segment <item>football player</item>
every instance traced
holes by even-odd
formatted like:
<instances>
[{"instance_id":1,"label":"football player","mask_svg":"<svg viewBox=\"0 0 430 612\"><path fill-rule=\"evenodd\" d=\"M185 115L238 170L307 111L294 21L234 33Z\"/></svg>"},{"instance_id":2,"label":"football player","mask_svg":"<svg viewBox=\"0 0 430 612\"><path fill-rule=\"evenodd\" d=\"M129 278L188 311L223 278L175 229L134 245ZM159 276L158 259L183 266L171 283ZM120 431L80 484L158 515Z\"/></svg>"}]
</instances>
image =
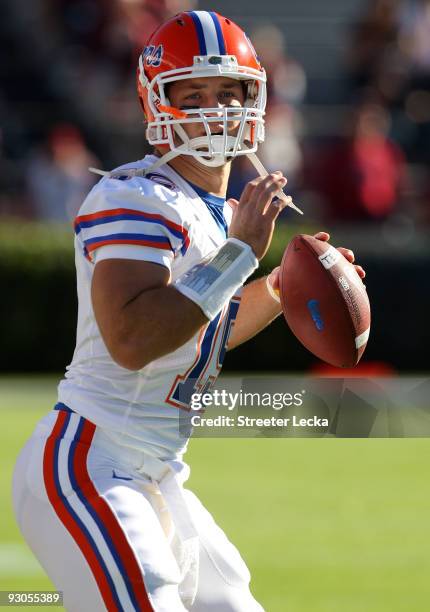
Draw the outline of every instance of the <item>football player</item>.
<instances>
[{"instance_id":1,"label":"football player","mask_svg":"<svg viewBox=\"0 0 430 612\"><path fill-rule=\"evenodd\" d=\"M21 532L58 590L63 591L65 608L77 612L118 611L194 612L262 611L249 590L250 574L241 556L194 494L182 486L190 470L183 460L187 440L179 426L179 415L189 415L191 394L210 388L219 373L226 351L247 340L273 320L281 310L276 290L277 272L243 286L269 247L276 219L282 207L291 202L281 193L287 179L278 171L249 181L239 201L224 201L232 159L241 155L253 156L264 137L266 77L248 37L234 22L211 11L182 12L154 32L140 57L138 72L138 91L147 123L147 140L154 148L154 153L107 174L89 193L74 224L79 309L76 347L72 362L58 388L58 404L40 423L18 459L14 479L14 506ZM351 251L342 251L352 261Z\"/></svg>"}]
</instances>

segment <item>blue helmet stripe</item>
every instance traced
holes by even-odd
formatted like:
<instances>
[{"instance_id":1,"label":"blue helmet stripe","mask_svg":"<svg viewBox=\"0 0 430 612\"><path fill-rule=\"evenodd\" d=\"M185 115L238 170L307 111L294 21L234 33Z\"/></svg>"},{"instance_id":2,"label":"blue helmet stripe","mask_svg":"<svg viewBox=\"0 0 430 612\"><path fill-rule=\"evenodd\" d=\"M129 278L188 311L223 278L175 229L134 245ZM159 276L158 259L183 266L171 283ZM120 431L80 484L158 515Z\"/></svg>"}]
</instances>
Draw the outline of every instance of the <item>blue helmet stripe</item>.
<instances>
[{"instance_id":1,"label":"blue helmet stripe","mask_svg":"<svg viewBox=\"0 0 430 612\"><path fill-rule=\"evenodd\" d=\"M217 39L218 39L219 51L221 55L225 55L226 51L224 39L220 23L218 18L215 12L209 12L209 13L214 23L216 29Z\"/></svg>"},{"instance_id":2,"label":"blue helmet stripe","mask_svg":"<svg viewBox=\"0 0 430 612\"><path fill-rule=\"evenodd\" d=\"M200 51L200 55L207 55L206 43L205 40L203 28L199 18L198 18L197 14L193 11L191 11L190 14L192 18L195 25L198 37Z\"/></svg>"}]
</instances>

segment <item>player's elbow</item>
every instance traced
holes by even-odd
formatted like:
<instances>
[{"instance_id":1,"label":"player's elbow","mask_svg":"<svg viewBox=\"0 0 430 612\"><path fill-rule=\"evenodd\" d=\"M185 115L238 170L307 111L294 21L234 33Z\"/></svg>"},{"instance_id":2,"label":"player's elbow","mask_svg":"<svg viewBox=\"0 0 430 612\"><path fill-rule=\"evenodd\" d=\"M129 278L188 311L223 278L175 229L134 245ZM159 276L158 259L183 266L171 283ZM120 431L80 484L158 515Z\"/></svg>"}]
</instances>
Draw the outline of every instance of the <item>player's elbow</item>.
<instances>
[{"instance_id":1,"label":"player's elbow","mask_svg":"<svg viewBox=\"0 0 430 612\"><path fill-rule=\"evenodd\" d=\"M112 358L119 366L128 370L135 371L140 370L150 363L153 359L147 347L141 343L138 345L129 338L123 338L110 342L107 347Z\"/></svg>"},{"instance_id":2,"label":"player's elbow","mask_svg":"<svg viewBox=\"0 0 430 612\"><path fill-rule=\"evenodd\" d=\"M113 360L120 366L125 369L132 371L138 371L145 367L149 362L137 358L137 356L123 352L116 352L115 354L111 354Z\"/></svg>"}]
</instances>

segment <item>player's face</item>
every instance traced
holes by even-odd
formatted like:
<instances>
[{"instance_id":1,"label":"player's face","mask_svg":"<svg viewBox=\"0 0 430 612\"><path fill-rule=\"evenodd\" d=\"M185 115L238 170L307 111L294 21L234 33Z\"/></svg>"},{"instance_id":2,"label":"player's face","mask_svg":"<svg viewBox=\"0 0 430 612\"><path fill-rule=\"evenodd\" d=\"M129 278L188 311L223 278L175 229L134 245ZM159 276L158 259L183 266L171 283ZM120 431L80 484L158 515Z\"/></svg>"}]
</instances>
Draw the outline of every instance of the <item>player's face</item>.
<instances>
[{"instance_id":1,"label":"player's face","mask_svg":"<svg viewBox=\"0 0 430 612\"><path fill-rule=\"evenodd\" d=\"M171 105L180 109L205 108L221 109L225 107L243 107L245 99L244 90L241 81L224 77L205 77L203 78L192 78L174 82L170 85L168 94ZM206 135L206 131L202 123L184 123L183 126L189 137L193 138ZM210 115L221 117L219 122L209 122L211 134L223 133L222 112L217 111ZM239 126L239 120L228 122L228 132L233 135Z\"/></svg>"}]
</instances>

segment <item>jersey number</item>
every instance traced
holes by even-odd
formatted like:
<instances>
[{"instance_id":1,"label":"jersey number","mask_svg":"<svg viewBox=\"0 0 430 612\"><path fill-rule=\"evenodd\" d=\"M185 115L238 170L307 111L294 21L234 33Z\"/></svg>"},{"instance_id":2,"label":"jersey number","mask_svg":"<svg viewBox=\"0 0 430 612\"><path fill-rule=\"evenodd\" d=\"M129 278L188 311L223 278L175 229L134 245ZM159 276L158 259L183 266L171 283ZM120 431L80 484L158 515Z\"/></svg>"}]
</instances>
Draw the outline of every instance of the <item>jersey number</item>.
<instances>
[{"instance_id":1,"label":"jersey number","mask_svg":"<svg viewBox=\"0 0 430 612\"><path fill-rule=\"evenodd\" d=\"M202 394L208 391L216 381L224 359L232 326L236 318L241 299L233 297L226 310L221 311L209 324L199 342L199 352L194 362L185 374L177 376L167 397L166 402L176 407L188 410L194 393Z\"/></svg>"}]
</instances>

